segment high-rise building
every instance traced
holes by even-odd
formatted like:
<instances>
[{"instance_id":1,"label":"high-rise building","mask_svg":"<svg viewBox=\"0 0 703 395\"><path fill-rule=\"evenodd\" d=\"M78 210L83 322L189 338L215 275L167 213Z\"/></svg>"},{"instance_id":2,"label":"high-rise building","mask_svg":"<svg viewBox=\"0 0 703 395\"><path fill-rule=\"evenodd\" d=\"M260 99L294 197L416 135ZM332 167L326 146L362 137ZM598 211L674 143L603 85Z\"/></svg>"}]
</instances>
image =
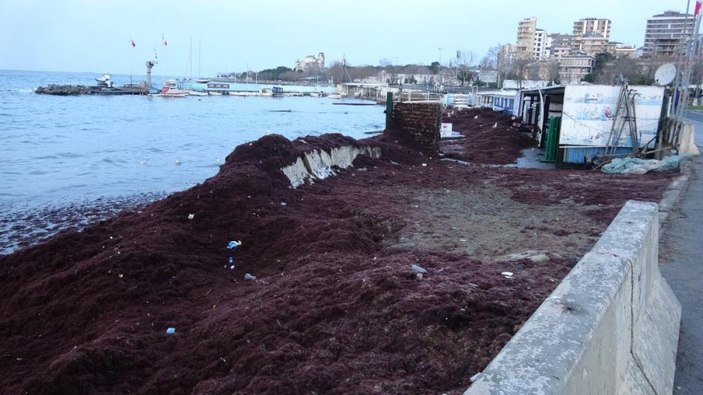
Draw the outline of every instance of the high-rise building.
<instances>
[{"instance_id":1,"label":"high-rise building","mask_svg":"<svg viewBox=\"0 0 703 395\"><path fill-rule=\"evenodd\" d=\"M609 43L608 39L596 34L587 34L587 35L575 37L572 42L572 52L583 52L589 55L594 55L601 53L608 52L609 47Z\"/></svg>"},{"instance_id":2,"label":"high-rise building","mask_svg":"<svg viewBox=\"0 0 703 395\"><path fill-rule=\"evenodd\" d=\"M577 37L590 36L592 37L599 36L603 38L607 41L609 40L611 27L611 22L609 19L593 18L584 18L574 22L573 27L573 35Z\"/></svg>"},{"instance_id":3,"label":"high-rise building","mask_svg":"<svg viewBox=\"0 0 703 395\"><path fill-rule=\"evenodd\" d=\"M532 17L521 20L518 24L517 37L515 49L515 56L518 58L529 58L533 57L537 21L535 17Z\"/></svg>"},{"instance_id":4,"label":"high-rise building","mask_svg":"<svg viewBox=\"0 0 703 395\"><path fill-rule=\"evenodd\" d=\"M671 11L667 11L662 14L655 15L647 20L643 52L643 56L673 56L680 53L684 49L682 45L691 35L693 31L695 19L693 15Z\"/></svg>"},{"instance_id":5,"label":"high-rise building","mask_svg":"<svg viewBox=\"0 0 703 395\"><path fill-rule=\"evenodd\" d=\"M608 48L611 26L611 22L609 19L595 18L583 18L573 23L573 29L572 52L583 52L592 55L599 53L606 52Z\"/></svg>"},{"instance_id":6,"label":"high-rise building","mask_svg":"<svg viewBox=\"0 0 703 395\"><path fill-rule=\"evenodd\" d=\"M541 29L536 29L535 32L533 44L533 50L532 57L537 60L545 59L547 52L546 50L548 45L548 36L547 32Z\"/></svg>"},{"instance_id":7,"label":"high-rise building","mask_svg":"<svg viewBox=\"0 0 703 395\"><path fill-rule=\"evenodd\" d=\"M548 34L549 40L548 49L549 57L557 60L563 57L571 54L572 50L572 43L574 36L572 35L556 33Z\"/></svg>"}]
</instances>

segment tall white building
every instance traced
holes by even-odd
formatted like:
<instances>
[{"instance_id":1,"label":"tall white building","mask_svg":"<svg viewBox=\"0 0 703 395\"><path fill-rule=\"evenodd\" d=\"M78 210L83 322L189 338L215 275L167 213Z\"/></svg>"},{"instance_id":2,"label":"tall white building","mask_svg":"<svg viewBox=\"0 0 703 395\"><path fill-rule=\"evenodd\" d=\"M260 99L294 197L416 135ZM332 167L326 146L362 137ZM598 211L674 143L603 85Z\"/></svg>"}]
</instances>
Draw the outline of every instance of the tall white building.
<instances>
[{"instance_id":1,"label":"tall white building","mask_svg":"<svg viewBox=\"0 0 703 395\"><path fill-rule=\"evenodd\" d=\"M611 22L609 19L593 18L584 18L574 22L573 27L573 36L578 37L589 36L593 37L598 36L603 38L607 41L609 40L611 27Z\"/></svg>"},{"instance_id":2,"label":"tall white building","mask_svg":"<svg viewBox=\"0 0 703 395\"><path fill-rule=\"evenodd\" d=\"M683 49L682 46L691 35L693 31L695 19L693 15L671 11L667 11L662 14L655 15L647 20L643 52L643 56L673 56L679 53Z\"/></svg>"},{"instance_id":3,"label":"tall white building","mask_svg":"<svg viewBox=\"0 0 703 395\"><path fill-rule=\"evenodd\" d=\"M548 36L546 31L541 29L536 29L535 31L533 45L533 52L532 57L537 60L541 60L546 58L547 51L546 50L548 46Z\"/></svg>"}]
</instances>

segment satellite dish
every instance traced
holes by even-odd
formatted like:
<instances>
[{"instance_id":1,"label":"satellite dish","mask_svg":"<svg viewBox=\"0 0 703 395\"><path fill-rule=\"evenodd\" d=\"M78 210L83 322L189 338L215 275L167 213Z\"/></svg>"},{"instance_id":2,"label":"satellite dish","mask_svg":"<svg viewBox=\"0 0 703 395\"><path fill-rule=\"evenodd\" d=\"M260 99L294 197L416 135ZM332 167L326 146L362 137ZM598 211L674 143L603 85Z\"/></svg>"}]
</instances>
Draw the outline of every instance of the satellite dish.
<instances>
[{"instance_id":1,"label":"satellite dish","mask_svg":"<svg viewBox=\"0 0 703 395\"><path fill-rule=\"evenodd\" d=\"M658 67L655 73L654 79L656 84L661 86L669 84L673 81L676 76L676 67L671 63L667 63Z\"/></svg>"}]
</instances>

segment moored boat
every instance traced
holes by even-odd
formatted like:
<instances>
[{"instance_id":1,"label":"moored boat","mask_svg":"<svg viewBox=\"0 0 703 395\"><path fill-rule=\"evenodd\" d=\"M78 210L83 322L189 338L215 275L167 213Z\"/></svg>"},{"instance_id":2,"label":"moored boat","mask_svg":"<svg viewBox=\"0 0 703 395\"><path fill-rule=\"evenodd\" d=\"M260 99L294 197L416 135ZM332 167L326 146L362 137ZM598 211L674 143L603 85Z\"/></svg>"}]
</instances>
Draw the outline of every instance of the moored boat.
<instances>
[{"instance_id":1,"label":"moored boat","mask_svg":"<svg viewBox=\"0 0 703 395\"><path fill-rule=\"evenodd\" d=\"M284 95L283 88L281 87L275 86L271 88L263 88L259 91L259 95L261 96L274 97L281 97Z\"/></svg>"},{"instance_id":2,"label":"moored boat","mask_svg":"<svg viewBox=\"0 0 703 395\"><path fill-rule=\"evenodd\" d=\"M175 80L166 80L158 95L162 97L186 97L187 93L186 91L177 88Z\"/></svg>"}]
</instances>

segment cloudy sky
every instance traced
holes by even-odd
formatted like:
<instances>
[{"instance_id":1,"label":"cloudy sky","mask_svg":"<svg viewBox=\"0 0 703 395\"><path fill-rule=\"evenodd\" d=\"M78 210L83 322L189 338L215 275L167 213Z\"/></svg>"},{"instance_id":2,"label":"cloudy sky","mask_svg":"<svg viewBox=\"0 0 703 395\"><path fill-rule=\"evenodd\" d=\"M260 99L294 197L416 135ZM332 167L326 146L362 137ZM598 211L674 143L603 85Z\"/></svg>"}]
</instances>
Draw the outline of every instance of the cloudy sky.
<instances>
[{"instance_id":1,"label":"cloudy sky","mask_svg":"<svg viewBox=\"0 0 703 395\"><path fill-rule=\"evenodd\" d=\"M688 0L594 0L582 1L552 0L431 0L258 0L252 1L208 0L0 0L0 69L129 73L143 72L144 61L158 55L160 73L188 76L210 76L223 71L257 70L282 65L292 68L296 59L321 51L325 52L328 64L345 56L349 65L376 64L383 58L395 64L428 63L441 59L444 65L460 51L474 51L479 59L491 47L501 43L515 43L518 20L533 16L537 17L538 27L549 32L571 33L573 21L587 17L608 18L612 20L611 40L637 46L642 46L647 18L667 10L686 12ZM162 34L168 44L163 45Z\"/></svg>"}]
</instances>

